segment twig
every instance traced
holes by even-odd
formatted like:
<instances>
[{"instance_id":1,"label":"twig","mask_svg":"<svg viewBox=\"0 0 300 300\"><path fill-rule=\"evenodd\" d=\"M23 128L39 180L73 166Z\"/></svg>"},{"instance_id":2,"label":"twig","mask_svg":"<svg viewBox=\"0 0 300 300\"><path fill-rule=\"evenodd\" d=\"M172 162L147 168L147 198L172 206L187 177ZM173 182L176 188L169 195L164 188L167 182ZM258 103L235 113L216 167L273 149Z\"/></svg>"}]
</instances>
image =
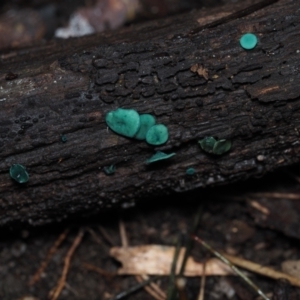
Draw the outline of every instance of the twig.
<instances>
[{"instance_id":1,"label":"twig","mask_svg":"<svg viewBox=\"0 0 300 300\"><path fill-rule=\"evenodd\" d=\"M107 243L111 246L114 246L114 243L109 235L106 231L102 226L99 226L99 230L102 235Z\"/></svg>"},{"instance_id":2,"label":"twig","mask_svg":"<svg viewBox=\"0 0 300 300\"><path fill-rule=\"evenodd\" d=\"M121 240L122 247L128 247L128 241L125 225L123 221L121 220L119 220L119 228Z\"/></svg>"},{"instance_id":3,"label":"twig","mask_svg":"<svg viewBox=\"0 0 300 300\"><path fill-rule=\"evenodd\" d=\"M112 300L119 300L138 290L142 288L158 278L157 276L155 277L153 277L148 280L144 281L143 282L136 285L128 289L127 290L120 293L111 299Z\"/></svg>"},{"instance_id":4,"label":"twig","mask_svg":"<svg viewBox=\"0 0 300 300\"><path fill-rule=\"evenodd\" d=\"M269 267L266 267L256 263L237 257L222 253L223 256L233 263L247 270L275 279L285 279L289 281L291 285L295 286L300 287L300 279L279 271L277 271Z\"/></svg>"},{"instance_id":5,"label":"twig","mask_svg":"<svg viewBox=\"0 0 300 300\"><path fill-rule=\"evenodd\" d=\"M118 274L114 272L110 272L103 269L87 263L83 263L83 265L86 269L97 272L98 273L101 275L102 275L106 277L111 278L117 275Z\"/></svg>"},{"instance_id":6,"label":"twig","mask_svg":"<svg viewBox=\"0 0 300 300\"><path fill-rule=\"evenodd\" d=\"M278 192L270 193L266 192L264 193L250 193L246 195L247 197L264 198L281 199L296 200L300 200L300 196L299 193L282 193Z\"/></svg>"},{"instance_id":7,"label":"twig","mask_svg":"<svg viewBox=\"0 0 300 300\"><path fill-rule=\"evenodd\" d=\"M227 259L205 242L198 237L197 236L193 236L194 240L198 242L222 261L229 266L250 286L262 297L266 300L270 300L259 288L255 283L246 276Z\"/></svg>"},{"instance_id":8,"label":"twig","mask_svg":"<svg viewBox=\"0 0 300 300\"><path fill-rule=\"evenodd\" d=\"M182 243L181 236L179 236L177 243L176 248L174 252L174 255L171 267L169 284L167 294L167 300L172 300L175 298L176 292L175 286L176 270L178 259Z\"/></svg>"},{"instance_id":9,"label":"twig","mask_svg":"<svg viewBox=\"0 0 300 300\"><path fill-rule=\"evenodd\" d=\"M187 282L186 278L182 277L178 277L176 280L176 286L179 296L179 300L187 300L186 286L186 282Z\"/></svg>"},{"instance_id":10,"label":"twig","mask_svg":"<svg viewBox=\"0 0 300 300\"><path fill-rule=\"evenodd\" d=\"M159 300L165 300L166 298L166 294L160 289L156 283L152 282L148 285L144 286L144 288L154 299ZM138 282L141 283L146 280L149 280L149 277L146 275L136 275L135 277Z\"/></svg>"},{"instance_id":11,"label":"twig","mask_svg":"<svg viewBox=\"0 0 300 300\"><path fill-rule=\"evenodd\" d=\"M191 34L195 34L203 30L204 29L213 28L220 25L225 24L233 20L244 17L253 13L258 10L275 3L279 1L277 0L264 0L260 2L259 2L248 7L244 9L240 10L222 18L212 22L199 27L193 30L192 30Z\"/></svg>"},{"instance_id":12,"label":"twig","mask_svg":"<svg viewBox=\"0 0 300 300\"><path fill-rule=\"evenodd\" d=\"M51 300L57 300L61 292L65 285L67 276L69 270L71 259L75 251L81 242L82 239L84 235L84 230L80 229L69 250L64 260L64 266L61 277L58 282L56 288L52 290L49 294Z\"/></svg>"},{"instance_id":13,"label":"twig","mask_svg":"<svg viewBox=\"0 0 300 300\"><path fill-rule=\"evenodd\" d=\"M260 205L262 204L254 200L251 200L250 203L251 206L255 209L266 215L270 215L270 212L268 208L262 205Z\"/></svg>"},{"instance_id":14,"label":"twig","mask_svg":"<svg viewBox=\"0 0 300 300\"><path fill-rule=\"evenodd\" d=\"M204 261L203 266L203 275L201 277L201 282L200 289L198 297L198 300L204 300L205 287L206 279L206 273L205 275L206 267L206 261Z\"/></svg>"},{"instance_id":15,"label":"twig","mask_svg":"<svg viewBox=\"0 0 300 300\"><path fill-rule=\"evenodd\" d=\"M59 247L65 239L66 238L69 231L69 229L67 229L63 231L56 240L48 252L44 261L43 261L38 269L32 277L29 282L29 286L31 286L33 285L40 280L41 276L41 275L45 270L54 254L56 253Z\"/></svg>"},{"instance_id":16,"label":"twig","mask_svg":"<svg viewBox=\"0 0 300 300\"><path fill-rule=\"evenodd\" d=\"M199 224L202 211L202 206L199 206L199 207L196 213L191 231L190 230L190 234L188 238L186 249L182 263L179 274L179 276L183 276L187 260L190 255L191 250L193 245L193 240L190 236L193 234L195 234L195 232Z\"/></svg>"},{"instance_id":17,"label":"twig","mask_svg":"<svg viewBox=\"0 0 300 300\"><path fill-rule=\"evenodd\" d=\"M103 244L101 240L95 231L91 228L87 228L87 230L91 235L94 240L100 245L103 246Z\"/></svg>"}]
</instances>

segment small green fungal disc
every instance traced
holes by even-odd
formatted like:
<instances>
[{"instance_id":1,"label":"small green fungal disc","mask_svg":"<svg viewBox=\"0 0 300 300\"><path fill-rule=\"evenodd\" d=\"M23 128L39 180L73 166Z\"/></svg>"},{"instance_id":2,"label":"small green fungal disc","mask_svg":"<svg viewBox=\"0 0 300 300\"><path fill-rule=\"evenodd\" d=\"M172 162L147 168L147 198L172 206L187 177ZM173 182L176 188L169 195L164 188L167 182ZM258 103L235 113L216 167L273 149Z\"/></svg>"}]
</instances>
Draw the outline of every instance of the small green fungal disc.
<instances>
[{"instance_id":1,"label":"small green fungal disc","mask_svg":"<svg viewBox=\"0 0 300 300\"><path fill-rule=\"evenodd\" d=\"M114 174L116 170L116 166L114 165L112 165L108 167L106 165L103 169L103 170L106 175L110 175Z\"/></svg>"},{"instance_id":2,"label":"small green fungal disc","mask_svg":"<svg viewBox=\"0 0 300 300\"><path fill-rule=\"evenodd\" d=\"M138 113L134 110L132 109L124 109L120 108L118 109L110 112L106 114L106 122L110 129L119 134L131 138L135 136L135 135L138 131L140 127L140 117Z\"/></svg>"},{"instance_id":3,"label":"small green fungal disc","mask_svg":"<svg viewBox=\"0 0 300 300\"><path fill-rule=\"evenodd\" d=\"M61 138L61 140L64 144L67 140L67 139L66 135L62 135Z\"/></svg>"},{"instance_id":4,"label":"small green fungal disc","mask_svg":"<svg viewBox=\"0 0 300 300\"><path fill-rule=\"evenodd\" d=\"M231 141L224 139L223 139L216 142L213 148L213 153L217 155L221 155L227 152L231 149L232 144Z\"/></svg>"},{"instance_id":5,"label":"small green fungal disc","mask_svg":"<svg viewBox=\"0 0 300 300\"><path fill-rule=\"evenodd\" d=\"M144 140L148 131L151 127L155 125L156 121L155 117L149 114L144 114L140 115L140 127L138 131L135 136L136 139L140 140Z\"/></svg>"},{"instance_id":6,"label":"small green fungal disc","mask_svg":"<svg viewBox=\"0 0 300 300\"><path fill-rule=\"evenodd\" d=\"M146 135L146 141L151 145L155 145L155 146L164 144L168 139L169 133L168 135L168 130L166 126L162 124L158 124L153 126L148 130L148 131Z\"/></svg>"},{"instance_id":7,"label":"small green fungal disc","mask_svg":"<svg viewBox=\"0 0 300 300\"><path fill-rule=\"evenodd\" d=\"M213 149L216 142L215 138L213 137L205 137L205 138L199 141L199 143L201 147L204 151L209 153L213 153Z\"/></svg>"},{"instance_id":8,"label":"small green fungal disc","mask_svg":"<svg viewBox=\"0 0 300 300\"><path fill-rule=\"evenodd\" d=\"M15 164L11 166L9 171L11 178L18 182L19 183L26 183L29 179L29 175L26 170L26 169L23 165L17 164Z\"/></svg>"},{"instance_id":9,"label":"small green fungal disc","mask_svg":"<svg viewBox=\"0 0 300 300\"><path fill-rule=\"evenodd\" d=\"M147 160L146 159L146 164L150 164L155 162L168 159L176 155L176 153L173 153L167 154L163 152L159 151L157 151L154 155Z\"/></svg>"},{"instance_id":10,"label":"small green fungal disc","mask_svg":"<svg viewBox=\"0 0 300 300\"><path fill-rule=\"evenodd\" d=\"M253 49L257 44L258 40L256 36L257 35L255 35L251 33L246 33L248 34L244 34L240 39L240 44L244 49L249 50Z\"/></svg>"},{"instance_id":11,"label":"small green fungal disc","mask_svg":"<svg viewBox=\"0 0 300 300\"><path fill-rule=\"evenodd\" d=\"M190 175L190 176L195 174L196 172L194 168L188 168L186 171L186 175Z\"/></svg>"}]
</instances>

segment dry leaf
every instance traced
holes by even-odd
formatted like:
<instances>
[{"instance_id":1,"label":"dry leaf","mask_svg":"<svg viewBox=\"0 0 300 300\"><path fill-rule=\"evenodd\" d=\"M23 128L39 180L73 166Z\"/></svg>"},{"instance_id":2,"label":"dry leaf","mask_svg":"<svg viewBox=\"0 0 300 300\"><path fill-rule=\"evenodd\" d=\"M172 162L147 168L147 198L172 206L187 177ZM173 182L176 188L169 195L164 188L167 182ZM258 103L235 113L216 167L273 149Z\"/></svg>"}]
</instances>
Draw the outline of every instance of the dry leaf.
<instances>
[{"instance_id":1,"label":"dry leaf","mask_svg":"<svg viewBox=\"0 0 300 300\"><path fill-rule=\"evenodd\" d=\"M282 261L281 267L284 272L290 275L294 276L298 278L300 278L300 260L288 260L283 262Z\"/></svg>"},{"instance_id":2,"label":"dry leaf","mask_svg":"<svg viewBox=\"0 0 300 300\"><path fill-rule=\"evenodd\" d=\"M143 246L129 247L114 247L110 249L110 255L122 263L122 268L118 269L118 274L127 275L141 275L145 274L152 275L169 275L174 255L175 247L156 245L141 245ZM232 275L233 273L230 268L219 260L213 258L206 261L205 272L206 276L217 275ZM203 263L198 263L191 257L189 257L185 269L185 276L201 276L203 272ZM185 248L182 248L179 255L176 269L178 273L181 266L185 251Z\"/></svg>"}]
</instances>

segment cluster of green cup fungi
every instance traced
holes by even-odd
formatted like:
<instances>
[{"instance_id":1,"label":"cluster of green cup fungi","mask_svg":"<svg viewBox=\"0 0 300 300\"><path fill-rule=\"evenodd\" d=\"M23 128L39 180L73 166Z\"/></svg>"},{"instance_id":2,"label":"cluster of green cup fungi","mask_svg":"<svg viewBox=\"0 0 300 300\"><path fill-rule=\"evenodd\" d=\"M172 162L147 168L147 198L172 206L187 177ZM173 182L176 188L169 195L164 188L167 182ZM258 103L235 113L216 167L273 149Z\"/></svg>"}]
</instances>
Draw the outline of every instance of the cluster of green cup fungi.
<instances>
[{"instance_id":1,"label":"cluster of green cup fungi","mask_svg":"<svg viewBox=\"0 0 300 300\"><path fill-rule=\"evenodd\" d=\"M126 137L133 138L140 140L146 140L147 143L154 146L158 146L163 144L167 142L169 135L168 130L166 126L162 124L156 124L156 118L150 114L138 114L137 110L131 109L126 109L118 108L117 110L111 111L106 115L106 122L110 129L117 133ZM175 153L167 154L159 151L145 162L148 164L167 159L175 155ZM105 171L106 175L108 173Z\"/></svg>"},{"instance_id":2,"label":"cluster of green cup fungi","mask_svg":"<svg viewBox=\"0 0 300 300\"><path fill-rule=\"evenodd\" d=\"M199 140L199 144L203 151L207 152L208 153L217 155L221 155L227 152L231 149L232 144L230 140L223 139L217 140L213 137L206 137L201 140Z\"/></svg>"},{"instance_id":3,"label":"cluster of green cup fungi","mask_svg":"<svg viewBox=\"0 0 300 300\"><path fill-rule=\"evenodd\" d=\"M133 138L140 140L145 140L148 144L156 146L161 145L167 142L169 136L167 127L162 124L156 124L156 120L155 117L149 114L143 114L139 115L138 112L133 109L126 109L118 108L117 110L111 111L106 115L106 122L110 129L117 133L126 137Z\"/></svg>"},{"instance_id":4,"label":"cluster of green cup fungi","mask_svg":"<svg viewBox=\"0 0 300 300\"><path fill-rule=\"evenodd\" d=\"M156 120L155 117L149 114L143 114L139 115L135 110L118 108L117 110L109 112L106 116L106 122L110 129L117 133L126 137L133 138L140 140L146 140L147 143L151 145L158 146L164 144L168 139L168 130L166 126L162 124L156 124ZM206 137L198 142L205 152L212 154L221 155L231 149L231 141L223 139L217 140L213 137ZM25 167L19 164L15 164L11 166L9 173L12 179L13 179L19 183L26 183L29 179L29 175L27 172ZM258 39L253 33L245 33L240 39L240 46L247 50L253 49L257 45ZM145 162L148 164L174 157L175 153L166 154L166 153L159 151ZM104 172L108 175L113 174L117 168L113 165L104 168ZM195 175L195 168L189 168L185 171L187 175ZM60 139L64 144L67 140L67 137L63 134Z\"/></svg>"}]
</instances>

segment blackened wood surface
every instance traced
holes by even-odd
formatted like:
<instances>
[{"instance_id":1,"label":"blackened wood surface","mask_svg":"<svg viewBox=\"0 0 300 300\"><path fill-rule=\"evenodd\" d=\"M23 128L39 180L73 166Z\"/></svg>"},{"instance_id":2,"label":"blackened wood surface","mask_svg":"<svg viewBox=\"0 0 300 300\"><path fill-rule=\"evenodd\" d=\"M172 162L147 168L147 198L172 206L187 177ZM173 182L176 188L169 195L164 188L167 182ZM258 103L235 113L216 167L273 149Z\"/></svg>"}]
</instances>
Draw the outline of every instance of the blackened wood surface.
<instances>
[{"instance_id":1,"label":"blackened wood surface","mask_svg":"<svg viewBox=\"0 0 300 300\"><path fill-rule=\"evenodd\" d=\"M167 194L218 184L225 184L255 176L259 176L280 166L300 161L299 127L300 113L300 6L299 1L283 0L244 17L213 28L198 30L202 26L234 11L232 7L225 8L223 12L204 19L206 11L196 12L131 28L116 32L66 41L56 42L33 48L2 54L1 59L0 88L0 225L19 221L39 224L58 220L75 213L97 211L116 205L126 207L143 197ZM163 146L155 149L144 142L123 138L108 130L104 120L105 113L118 107L133 108L140 113L150 113L156 116L158 123L166 124L170 132L170 140ZM209 156L200 150L197 141L207 135L233 140L233 146L230 152L220 157ZM20 163L27 167L31 180L25 185L18 185L9 178L8 170L13 163ZM155 150L177 153L170 161L154 166L147 166L144 161L153 154ZM246 51L239 46L239 37L245 32L255 32L260 42L254 50ZM199 76L189 70L195 63L207 70L208 76ZM117 166L117 172L111 176L104 175L102 168L112 164ZM194 167L198 173L190 178L185 174L187 167ZM67 143L61 143L61 135L67 135ZM254 2L242 2L244 7Z\"/></svg>"}]
</instances>

